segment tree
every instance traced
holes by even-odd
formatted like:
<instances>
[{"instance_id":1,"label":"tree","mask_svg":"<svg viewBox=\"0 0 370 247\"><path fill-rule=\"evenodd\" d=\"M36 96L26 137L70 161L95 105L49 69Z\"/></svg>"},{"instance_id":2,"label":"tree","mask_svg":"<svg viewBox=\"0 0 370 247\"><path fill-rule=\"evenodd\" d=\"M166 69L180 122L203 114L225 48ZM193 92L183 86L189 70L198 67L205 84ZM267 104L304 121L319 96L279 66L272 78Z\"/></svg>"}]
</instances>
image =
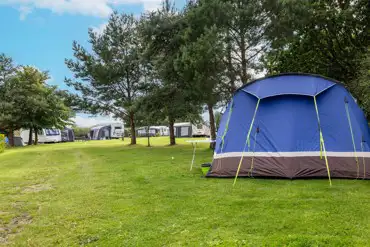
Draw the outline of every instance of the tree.
<instances>
[{"instance_id":1,"label":"tree","mask_svg":"<svg viewBox=\"0 0 370 247\"><path fill-rule=\"evenodd\" d=\"M143 16L140 28L140 32L145 48L145 56L152 69L153 79L150 94L145 97L152 103L153 110L160 116L168 120L170 132L170 145L176 145L174 129L174 124L177 119L184 117L191 119L195 116L199 116L201 109L199 100L196 96L193 84L186 81L177 70L176 63L181 55L181 48L184 43L182 36L184 30L187 24L182 13L175 11L170 1L165 1L161 9Z\"/></svg>"},{"instance_id":2,"label":"tree","mask_svg":"<svg viewBox=\"0 0 370 247\"><path fill-rule=\"evenodd\" d=\"M0 56L0 85L4 83L6 79L7 79L13 75L14 75L15 71L16 71L16 67L13 62L13 60L11 57L7 57L4 53L1 53Z\"/></svg>"},{"instance_id":3,"label":"tree","mask_svg":"<svg viewBox=\"0 0 370 247\"><path fill-rule=\"evenodd\" d=\"M369 46L367 53L363 56L361 56L361 60L359 69L355 79L353 83L354 87L354 94L358 96L357 97L361 99L360 104L364 110L365 113L369 122L370 122L370 48Z\"/></svg>"},{"instance_id":4,"label":"tree","mask_svg":"<svg viewBox=\"0 0 370 247\"><path fill-rule=\"evenodd\" d=\"M19 81L15 78L7 78L0 87L0 124L1 128L5 130L8 134L9 138L9 143L12 147L14 144L14 137L13 133L15 130L22 128L21 115L23 111L17 101L20 99L19 94L23 89L18 88L16 84Z\"/></svg>"},{"instance_id":5,"label":"tree","mask_svg":"<svg viewBox=\"0 0 370 247\"><path fill-rule=\"evenodd\" d=\"M50 128L54 127L61 128L70 123L69 119L72 115L70 110L66 105L65 107L63 100L56 94L56 87L49 86L45 84L45 80L48 78L47 73L38 70L32 67L25 66L19 69L14 76L4 82L1 93L3 101L0 105L0 125L5 127L5 129L12 131L16 129L25 128L30 130L29 145L32 144L33 138L33 131L35 134L35 144L37 144L37 135L39 129L46 128Z\"/></svg>"},{"instance_id":6,"label":"tree","mask_svg":"<svg viewBox=\"0 0 370 247\"><path fill-rule=\"evenodd\" d=\"M5 97L6 92L4 86L5 81L9 80L14 74L16 70L16 66L15 66L11 57L7 57L5 54L1 53L0 56L0 109L6 105L7 103ZM8 133L9 131L9 141L12 147L14 143L13 132L16 122L12 121L12 123L8 122L9 119L12 119L8 116L5 116L4 112L0 112L0 128L5 129Z\"/></svg>"},{"instance_id":7,"label":"tree","mask_svg":"<svg viewBox=\"0 0 370 247\"><path fill-rule=\"evenodd\" d=\"M48 107L44 97L45 89L45 85L46 81L49 77L47 72L41 72L37 69L29 66L25 66L16 72L17 83L15 80L14 82L17 87L19 91L17 95L22 98L18 102L24 110L24 112L20 114L22 127L29 129L29 138L28 145L31 145L33 141L33 131L35 134L35 144L37 144L37 134L40 126L38 122L41 115L43 114L39 113Z\"/></svg>"},{"instance_id":8,"label":"tree","mask_svg":"<svg viewBox=\"0 0 370 247\"><path fill-rule=\"evenodd\" d=\"M228 67L228 74L230 82L231 92L232 94L238 85L247 83L253 76L253 72L261 69L261 65L259 61L260 56L267 50L269 43L266 37L270 21L265 8L265 1L261 0L222 0L225 6L223 7L227 14L224 25L225 25L226 31L224 35L226 46L227 56L225 57L225 61Z\"/></svg>"},{"instance_id":9,"label":"tree","mask_svg":"<svg viewBox=\"0 0 370 247\"><path fill-rule=\"evenodd\" d=\"M211 137L214 141L216 138L216 129L213 109L228 93L228 85L226 85L225 71L227 68L224 63L224 59L226 55L222 36L224 29L221 25L217 26L214 22L215 10L209 7L208 4L204 4L200 3L189 3L187 8L184 12L185 18L188 26L183 33L183 44L181 48L181 55L176 64L177 70L183 78L183 80L191 84L195 92L194 97L199 99L201 103L206 104L209 115L210 123ZM214 148L214 143L211 143L210 147Z\"/></svg>"},{"instance_id":10,"label":"tree","mask_svg":"<svg viewBox=\"0 0 370 247\"><path fill-rule=\"evenodd\" d=\"M45 86L43 89L43 94L42 96L44 103L36 112L35 123L34 121L35 139L35 145L37 145L38 141L37 135L38 131L44 128L53 128L64 129L66 126L74 123L70 120L74 115L73 111L66 105L64 100L59 94L56 86Z\"/></svg>"},{"instance_id":11,"label":"tree","mask_svg":"<svg viewBox=\"0 0 370 247\"><path fill-rule=\"evenodd\" d=\"M135 125L135 102L140 95L140 91L143 81L143 66L141 65L140 54L141 45L137 33L137 26L138 22L133 15L113 13L110 18L107 26L101 35L96 33L90 29L89 32L90 41L92 48L90 52L76 42L73 43L73 48L75 60L67 59L66 63L68 67L74 74L77 81L70 79L66 79L66 84L73 87L81 93L77 100L80 110L94 114L111 114L123 121L125 117L129 118L131 130L131 144L136 144Z\"/></svg>"},{"instance_id":12,"label":"tree","mask_svg":"<svg viewBox=\"0 0 370 247\"><path fill-rule=\"evenodd\" d=\"M368 31L370 27L370 8L369 1L365 0L347 0L313 1L295 0L293 1L278 1L270 8L269 15L271 19L269 38L271 44L271 48L265 58L265 65L270 73L295 72L302 72L318 74L333 78L344 83L357 99L360 105L366 100L358 89L358 73L364 60L364 57L370 44L370 34Z\"/></svg>"}]
</instances>

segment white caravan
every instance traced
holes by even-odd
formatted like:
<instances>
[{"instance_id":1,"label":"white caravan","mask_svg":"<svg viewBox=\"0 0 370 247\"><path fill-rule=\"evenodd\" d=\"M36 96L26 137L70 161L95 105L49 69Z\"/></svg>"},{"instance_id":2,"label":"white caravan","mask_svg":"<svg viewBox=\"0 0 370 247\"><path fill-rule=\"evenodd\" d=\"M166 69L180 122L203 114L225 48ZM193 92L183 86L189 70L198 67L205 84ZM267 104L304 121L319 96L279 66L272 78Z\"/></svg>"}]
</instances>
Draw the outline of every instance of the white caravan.
<instances>
[{"instance_id":1,"label":"white caravan","mask_svg":"<svg viewBox=\"0 0 370 247\"><path fill-rule=\"evenodd\" d=\"M61 130L52 128L54 129L43 129L38 131L38 141L41 143L58 143L62 141L61 132Z\"/></svg>"},{"instance_id":2,"label":"white caravan","mask_svg":"<svg viewBox=\"0 0 370 247\"><path fill-rule=\"evenodd\" d=\"M124 125L120 123L113 123L109 124L104 124L93 127L90 130L90 138L93 140L101 140L118 139L123 137L124 135Z\"/></svg>"},{"instance_id":3,"label":"white caravan","mask_svg":"<svg viewBox=\"0 0 370 247\"><path fill-rule=\"evenodd\" d=\"M169 134L169 128L166 126L150 126L149 129L149 136L153 137L156 136L168 136ZM142 127L137 129L137 135L140 137L146 137L147 135L147 127Z\"/></svg>"},{"instance_id":4,"label":"white caravan","mask_svg":"<svg viewBox=\"0 0 370 247\"><path fill-rule=\"evenodd\" d=\"M169 136L169 127L165 126L150 126L150 133L154 133L155 135L164 136Z\"/></svg>"},{"instance_id":5,"label":"white caravan","mask_svg":"<svg viewBox=\"0 0 370 247\"><path fill-rule=\"evenodd\" d=\"M194 126L192 136L194 137L198 136L196 137L209 137L210 135L210 130L209 126L208 126L204 124L198 124Z\"/></svg>"},{"instance_id":6,"label":"white caravan","mask_svg":"<svg viewBox=\"0 0 370 247\"><path fill-rule=\"evenodd\" d=\"M176 137L209 137L210 135L210 130L208 126L204 124L201 124L195 125L189 122L185 122L183 123L176 123L174 124L175 134Z\"/></svg>"},{"instance_id":7,"label":"white caravan","mask_svg":"<svg viewBox=\"0 0 370 247\"><path fill-rule=\"evenodd\" d=\"M111 138L114 139L118 139L123 137L124 135L124 124L120 123L113 123L109 126L111 126Z\"/></svg>"},{"instance_id":8,"label":"white caravan","mask_svg":"<svg viewBox=\"0 0 370 247\"><path fill-rule=\"evenodd\" d=\"M61 132L59 129L42 129L38 131L38 142L41 143L57 143L62 141ZM23 128L20 132L20 136L22 139L23 145L28 145L29 137L29 132L31 131L24 129ZM33 143L35 140L35 133L33 133L32 137Z\"/></svg>"}]
</instances>

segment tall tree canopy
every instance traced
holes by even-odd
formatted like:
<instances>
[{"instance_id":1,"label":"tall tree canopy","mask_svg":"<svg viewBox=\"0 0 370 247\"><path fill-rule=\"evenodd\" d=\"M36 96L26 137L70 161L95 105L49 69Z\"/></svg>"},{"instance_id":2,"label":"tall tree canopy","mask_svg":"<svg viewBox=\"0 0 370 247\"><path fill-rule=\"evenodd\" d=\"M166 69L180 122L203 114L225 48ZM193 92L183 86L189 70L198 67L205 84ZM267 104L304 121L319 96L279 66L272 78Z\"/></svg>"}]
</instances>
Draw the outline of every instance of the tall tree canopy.
<instances>
[{"instance_id":1,"label":"tall tree canopy","mask_svg":"<svg viewBox=\"0 0 370 247\"><path fill-rule=\"evenodd\" d=\"M33 139L33 131L36 135L35 144L37 144L37 134L40 129L53 127L62 128L66 125L71 123L69 119L72 117L72 111L65 105L64 100L58 95L56 86L48 86L46 83L48 76L46 72L42 72L35 68L27 66L19 68L12 76L8 77L1 86L0 93L0 126L5 129L10 133L17 129L24 128L30 130L29 144L31 144Z\"/></svg>"},{"instance_id":2,"label":"tall tree canopy","mask_svg":"<svg viewBox=\"0 0 370 247\"><path fill-rule=\"evenodd\" d=\"M295 72L304 72L318 74L330 77L343 82L354 96L358 99L359 103L363 106L364 100L359 90L358 77L358 73L364 60L364 55L367 51L370 44L370 2L366 0L320 0L314 1L295 0L291 1L273 1L275 4L270 5L270 10L271 24L270 33L271 49L265 58L265 65L270 73Z\"/></svg>"},{"instance_id":3,"label":"tall tree canopy","mask_svg":"<svg viewBox=\"0 0 370 247\"><path fill-rule=\"evenodd\" d=\"M129 118L131 129L131 144L136 144L135 125L135 102L140 95L140 92L143 81L143 67L140 58L141 45L137 33L137 26L138 22L133 15L113 13L110 18L107 26L102 34L97 34L91 28L89 31L89 41L92 47L90 52L76 42L73 43L74 59L67 59L66 63L69 69L74 73L76 80L66 79L67 85L72 86L81 93L78 101L80 110L94 114L111 114L115 117L123 120Z\"/></svg>"},{"instance_id":4,"label":"tall tree canopy","mask_svg":"<svg viewBox=\"0 0 370 247\"><path fill-rule=\"evenodd\" d=\"M5 54L1 53L0 56L0 129L5 130L10 132L10 144L13 145L12 131L19 127L18 119L16 114L16 110L14 111L14 115L4 111L4 109L8 107L9 102L7 102L7 98L8 92L6 88L5 82L9 81L16 71L16 67L13 62L12 58L5 55Z\"/></svg>"},{"instance_id":5,"label":"tall tree canopy","mask_svg":"<svg viewBox=\"0 0 370 247\"><path fill-rule=\"evenodd\" d=\"M181 49L184 44L183 33L187 26L187 23L182 12L175 11L170 1L165 1L161 9L147 14L143 19L141 24L140 31L143 41L146 60L151 66L154 79L150 94L146 96L152 103L151 107L168 120L170 131L170 145L176 144L175 138L174 127L175 121L186 116L190 120L199 115L201 111L200 102L192 83L186 80L179 72L176 66L176 62L180 59L182 53Z\"/></svg>"},{"instance_id":6,"label":"tall tree canopy","mask_svg":"<svg viewBox=\"0 0 370 247\"><path fill-rule=\"evenodd\" d=\"M229 70L234 71L235 77L234 79L239 80L243 84L247 83L253 76L253 72L260 69L259 58L268 47L268 41L266 38L267 31L270 21L270 20L265 8L265 0L223 0L226 4L226 10L227 14L226 21L226 26L227 30L225 35L228 55ZM235 83L232 80L231 83Z\"/></svg>"},{"instance_id":7,"label":"tall tree canopy","mask_svg":"<svg viewBox=\"0 0 370 247\"><path fill-rule=\"evenodd\" d=\"M214 22L215 17L220 14L220 5L214 7L214 2L207 3L199 2L189 2L183 13L185 21L187 25L181 33L183 42L180 49L181 54L175 62L176 70L183 79L183 80L192 85L193 95L200 103L206 105L209 115L211 134L212 139L216 139L216 130L213 110L215 106L225 98L229 91L226 78L226 65L224 61L226 54L224 47L223 35L226 28L222 25Z\"/></svg>"},{"instance_id":8,"label":"tall tree canopy","mask_svg":"<svg viewBox=\"0 0 370 247\"><path fill-rule=\"evenodd\" d=\"M5 80L15 73L16 69L16 66L15 66L12 58L7 56L3 53L0 53L0 85L5 82Z\"/></svg>"}]
</instances>

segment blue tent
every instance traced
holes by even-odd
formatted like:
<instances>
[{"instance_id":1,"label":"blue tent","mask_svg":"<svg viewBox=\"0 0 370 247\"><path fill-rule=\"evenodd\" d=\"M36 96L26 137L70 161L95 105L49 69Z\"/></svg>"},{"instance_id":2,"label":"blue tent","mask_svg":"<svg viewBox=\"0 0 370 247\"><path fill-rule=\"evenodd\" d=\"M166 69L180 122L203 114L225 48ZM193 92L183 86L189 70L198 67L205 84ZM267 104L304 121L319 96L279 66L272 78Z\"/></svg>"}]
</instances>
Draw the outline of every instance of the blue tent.
<instances>
[{"instance_id":1,"label":"blue tent","mask_svg":"<svg viewBox=\"0 0 370 247\"><path fill-rule=\"evenodd\" d=\"M242 87L235 93L222 117L219 128L214 158L208 177L259 177L305 178L316 177L361 178L370 179L370 131L364 114L350 93L340 83L330 79L315 75L305 74L281 74L256 80Z\"/></svg>"}]
</instances>

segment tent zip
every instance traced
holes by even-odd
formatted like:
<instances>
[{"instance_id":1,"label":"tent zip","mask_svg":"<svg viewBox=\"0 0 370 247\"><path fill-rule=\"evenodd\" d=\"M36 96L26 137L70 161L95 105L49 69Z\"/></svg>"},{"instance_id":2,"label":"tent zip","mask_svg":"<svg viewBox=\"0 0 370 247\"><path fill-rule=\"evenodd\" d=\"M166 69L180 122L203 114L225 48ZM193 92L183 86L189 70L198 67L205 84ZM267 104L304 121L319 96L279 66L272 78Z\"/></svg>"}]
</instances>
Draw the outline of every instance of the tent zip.
<instances>
[{"instance_id":1,"label":"tent zip","mask_svg":"<svg viewBox=\"0 0 370 247\"><path fill-rule=\"evenodd\" d=\"M313 96L314 100L315 108L318 122L320 137L320 157L322 160L322 152L323 152L325 160L330 186L332 186L330 171L329 164L328 165L328 160L326 152L325 144L322 132L320 121L318 108L316 98L316 96Z\"/></svg>"},{"instance_id":2,"label":"tent zip","mask_svg":"<svg viewBox=\"0 0 370 247\"><path fill-rule=\"evenodd\" d=\"M224 144L224 140L229 128L229 124L231 117L231 116L233 109L233 99L232 97L230 104L230 108L227 121L226 124L224 132L221 138L222 138L221 144L222 142L221 149L221 153L223 152Z\"/></svg>"},{"instance_id":3,"label":"tent zip","mask_svg":"<svg viewBox=\"0 0 370 247\"><path fill-rule=\"evenodd\" d=\"M349 125L352 141L354 152L357 168L357 178L359 178L359 163L356 150L355 140L353 132L353 128L352 127L350 115L349 111L348 102L347 98L345 98L345 105L346 113Z\"/></svg>"},{"instance_id":4,"label":"tent zip","mask_svg":"<svg viewBox=\"0 0 370 247\"><path fill-rule=\"evenodd\" d=\"M233 186L235 186L241 166L243 160L246 147L248 144L248 153L250 150L250 136L253 126L257 112L260 103L260 99L258 99L254 113L249 129L247 136L247 138L244 146L243 149L242 155L240 160L236 174L234 181Z\"/></svg>"}]
</instances>

